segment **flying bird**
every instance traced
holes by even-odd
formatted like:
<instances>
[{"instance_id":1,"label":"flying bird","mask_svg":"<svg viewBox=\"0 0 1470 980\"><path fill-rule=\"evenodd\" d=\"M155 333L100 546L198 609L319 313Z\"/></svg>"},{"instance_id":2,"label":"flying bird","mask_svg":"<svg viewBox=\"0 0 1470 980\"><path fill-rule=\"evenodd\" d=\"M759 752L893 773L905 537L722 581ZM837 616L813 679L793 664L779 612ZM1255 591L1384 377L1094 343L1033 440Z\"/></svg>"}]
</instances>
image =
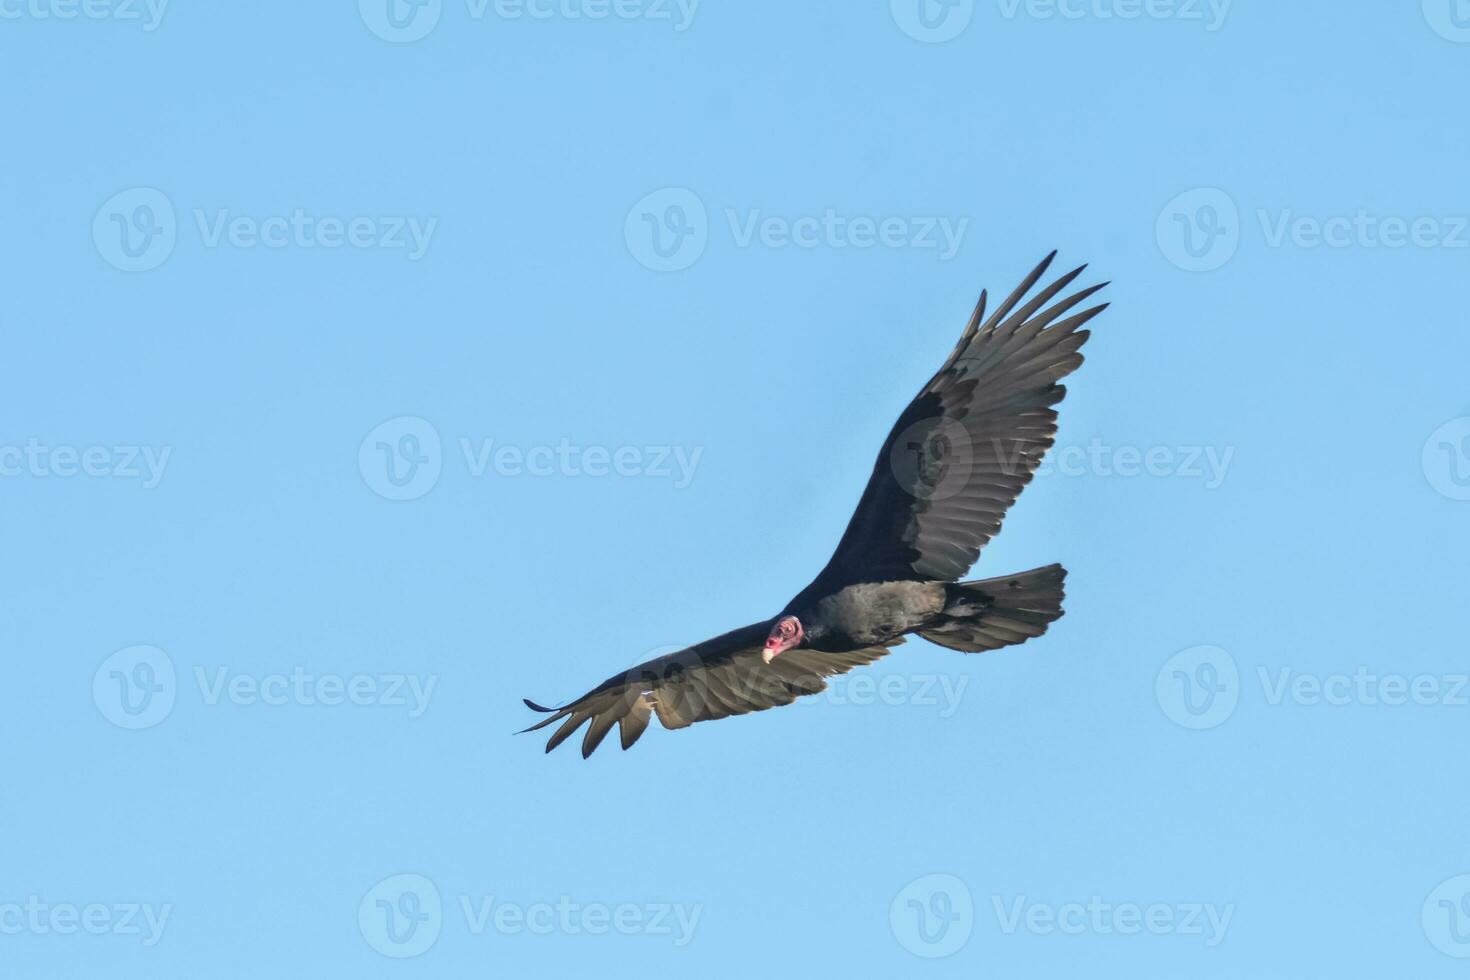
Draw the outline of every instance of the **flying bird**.
<instances>
[{"instance_id":1,"label":"flying bird","mask_svg":"<svg viewBox=\"0 0 1470 980\"><path fill-rule=\"evenodd\" d=\"M826 688L826 678L878 660L912 633L939 645L966 653L994 650L1040 636L1061 616L1065 569L1059 564L984 580L961 581L1055 441L1057 405L1066 393L1059 381L1080 366L1088 331L1081 328L1109 304L1068 314L1108 283L1095 285L1053 302L1086 269L1083 265L1026 299L1057 254L1053 252L987 318L984 292L953 351L898 419L880 451L867 486L831 559L814 580L774 616L633 667L557 709L526 700L525 705L548 716L525 732L560 723L545 745L548 753L586 723L582 755L589 756L617 723L625 751L641 737L655 714L667 730L783 705Z\"/></svg>"}]
</instances>

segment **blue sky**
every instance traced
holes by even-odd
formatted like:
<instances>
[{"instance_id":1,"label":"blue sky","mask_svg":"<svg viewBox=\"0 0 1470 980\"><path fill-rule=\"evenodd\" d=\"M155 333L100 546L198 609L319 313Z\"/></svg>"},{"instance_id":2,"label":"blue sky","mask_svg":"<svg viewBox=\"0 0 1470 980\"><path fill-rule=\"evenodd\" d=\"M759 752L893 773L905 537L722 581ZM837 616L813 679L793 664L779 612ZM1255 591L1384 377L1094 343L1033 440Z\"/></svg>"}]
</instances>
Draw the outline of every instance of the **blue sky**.
<instances>
[{"instance_id":1,"label":"blue sky","mask_svg":"<svg viewBox=\"0 0 1470 980\"><path fill-rule=\"evenodd\" d=\"M0 692L0 730L11 750L0 806L0 972L17 977L602 975L1100 976L1453 976L1470 956L1470 795L1461 764L1470 697L1463 623L1470 492L1465 85L1470 72L1470 11L1462 0L1385 4L1052 0L747 3L569 0L210 4L0 0L9 166L1 186L0 390L0 641L12 671ZM979 562L977 577L1065 562L1068 612L1043 640L969 658L917 641L801 705L670 734L654 727L632 751L543 753L520 697L558 703L645 657L775 613L829 557L891 422L951 347L981 286L1005 291L1050 249L1113 285L1063 409L1057 449Z\"/></svg>"}]
</instances>

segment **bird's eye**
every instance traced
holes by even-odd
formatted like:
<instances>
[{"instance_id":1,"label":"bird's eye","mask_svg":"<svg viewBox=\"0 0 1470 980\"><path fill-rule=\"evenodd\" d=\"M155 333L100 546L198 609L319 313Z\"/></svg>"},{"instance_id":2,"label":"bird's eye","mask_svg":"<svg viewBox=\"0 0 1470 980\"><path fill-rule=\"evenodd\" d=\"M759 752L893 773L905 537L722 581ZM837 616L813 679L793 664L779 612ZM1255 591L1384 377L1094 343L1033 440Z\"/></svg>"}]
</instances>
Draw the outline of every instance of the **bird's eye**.
<instances>
[{"instance_id":1,"label":"bird's eye","mask_svg":"<svg viewBox=\"0 0 1470 980\"><path fill-rule=\"evenodd\" d=\"M782 624L782 632L787 635L794 633L794 625L789 621Z\"/></svg>"}]
</instances>

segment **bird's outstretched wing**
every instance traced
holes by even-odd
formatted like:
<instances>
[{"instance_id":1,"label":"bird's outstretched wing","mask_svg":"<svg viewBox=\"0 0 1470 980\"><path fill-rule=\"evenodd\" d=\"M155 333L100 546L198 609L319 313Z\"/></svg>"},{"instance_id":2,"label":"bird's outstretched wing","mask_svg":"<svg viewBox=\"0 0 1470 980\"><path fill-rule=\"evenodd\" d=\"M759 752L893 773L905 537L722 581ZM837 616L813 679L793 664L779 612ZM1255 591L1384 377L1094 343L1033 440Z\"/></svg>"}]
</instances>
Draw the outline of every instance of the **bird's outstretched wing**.
<instances>
[{"instance_id":1,"label":"bird's outstretched wing","mask_svg":"<svg viewBox=\"0 0 1470 980\"><path fill-rule=\"evenodd\" d=\"M877 660L902 641L902 637L889 644L835 654L800 648L789 650L767 665L762 658L763 645L771 624L769 620L734 630L681 651L651 660L609 679L572 703L552 710L526 700L527 706L550 716L524 731L534 731L562 721L547 743L546 752L551 751L591 719L582 742L582 757L588 757L615 724L619 724L622 748L626 750L644 733L653 714L669 729L788 704L800 696L818 693L826 688L825 678Z\"/></svg>"},{"instance_id":2,"label":"bird's outstretched wing","mask_svg":"<svg viewBox=\"0 0 1470 980\"><path fill-rule=\"evenodd\" d=\"M881 449L868 485L830 562L803 595L822 595L856 582L915 580L958 580L976 560L982 547L999 531L1004 514L1030 480L1055 437L1057 416L1052 407L1064 398L1065 388L1056 383L1083 363L1079 349L1090 334L1080 327L1108 306L1103 304L1063 317L1107 283L1084 289L1047 306L1086 269L1078 267L1025 301L1054 258L1053 251L986 320L985 292L952 354L901 415Z\"/></svg>"}]
</instances>

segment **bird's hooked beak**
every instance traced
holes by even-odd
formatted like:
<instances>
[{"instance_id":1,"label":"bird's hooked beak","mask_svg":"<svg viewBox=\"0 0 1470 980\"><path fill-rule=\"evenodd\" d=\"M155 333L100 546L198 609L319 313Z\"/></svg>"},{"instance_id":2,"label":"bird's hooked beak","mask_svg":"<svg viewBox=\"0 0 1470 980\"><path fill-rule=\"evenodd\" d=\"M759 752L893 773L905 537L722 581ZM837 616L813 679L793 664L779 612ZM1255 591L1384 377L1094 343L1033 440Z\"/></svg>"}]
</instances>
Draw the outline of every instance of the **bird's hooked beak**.
<instances>
[{"instance_id":1,"label":"bird's hooked beak","mask_svg":"<svg viewBox=\"0 0 1470 980\"><path fill-rule=\"evenodd\" d=\"M781 618L772 628L765 642L762 654L763 661L768 664L777 656L801 643L804 636L804 631L798 619L792 615Z\"/></svg>"}]
</instances>

